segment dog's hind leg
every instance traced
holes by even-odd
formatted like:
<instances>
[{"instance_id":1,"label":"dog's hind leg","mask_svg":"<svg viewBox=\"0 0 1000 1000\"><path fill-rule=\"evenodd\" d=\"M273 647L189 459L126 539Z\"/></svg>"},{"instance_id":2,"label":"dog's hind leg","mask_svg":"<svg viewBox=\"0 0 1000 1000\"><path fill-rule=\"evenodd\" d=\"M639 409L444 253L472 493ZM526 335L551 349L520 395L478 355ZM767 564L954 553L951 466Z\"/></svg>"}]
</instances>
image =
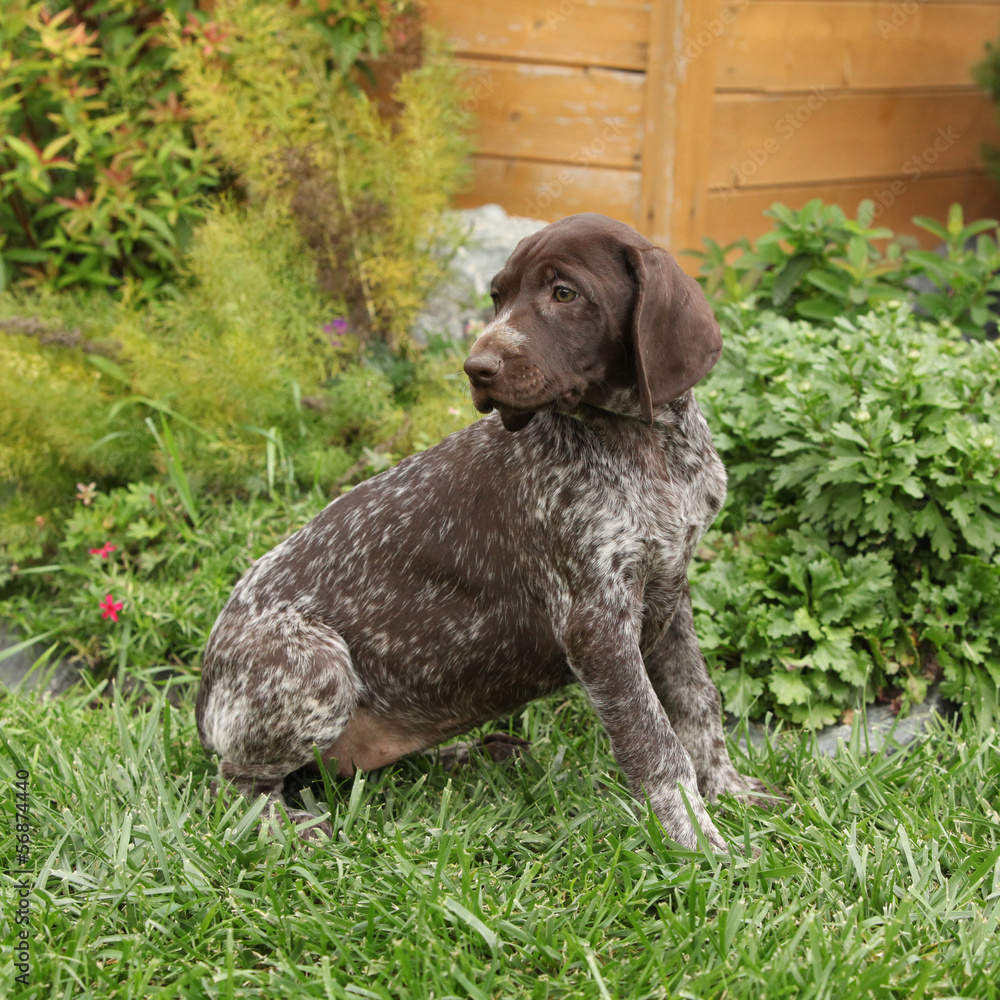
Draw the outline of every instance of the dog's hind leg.
<instances>
[{"instance_id":1,"label":"dog's hind leg","mask_svg":"<svg viewBox=\"0 0 1000 1000\"><path fill-rule=\"evenodd\" d=\"M309 812L287 809L283 796L284 780L290 773L315 761L315 747L322 753L332 747L356 710L360 688L346 643L333 629L307 620L290 608L249 620L237 611L220 619L206 651L202 683L197 704L198 729L204 746L221 757L221 773L239 793L250 799L266 793L269 813L276 816L279 806L285 807L292 822L301 823L314 818ZM329 823L312 827L329 834Z\"/></svg>"}]
</instances>

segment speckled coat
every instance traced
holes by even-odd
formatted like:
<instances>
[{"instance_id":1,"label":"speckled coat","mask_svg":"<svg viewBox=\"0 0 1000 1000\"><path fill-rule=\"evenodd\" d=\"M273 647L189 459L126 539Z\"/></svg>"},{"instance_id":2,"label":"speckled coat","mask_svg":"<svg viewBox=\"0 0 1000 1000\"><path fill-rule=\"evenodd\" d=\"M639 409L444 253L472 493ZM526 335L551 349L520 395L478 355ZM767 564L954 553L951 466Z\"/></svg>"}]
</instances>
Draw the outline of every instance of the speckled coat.
<instances>
[{"instance_id":1,"label":"speckled coat","mask_svg":"<svg viewBox=\"0 0 1000 1000\"><path fill-rule=\"evenodd\" d=\"M287 774L314 759L314 747L343 774L376 767L447 740L573 681L582 684L610 738L612 750L637 796L646 797L672 839L691 848L697 837L683 798L715 849L726 848L703 804L723 793L764 793L764 785L736 773L723 742L718 692L709 680L694 632L685 571L696 544L723 504L726 477L690 387L719 356L718 330L700 291L668 256L629 228L598 216L575 216L523 240L493 284L498 313L465 362L475 405L490 415L352 490L256 563L238 584L208 640L198 703L199 734L206 748L221 755L222 774L246 795L264 792L277 805Z\"/></svg>"}]
</instances>

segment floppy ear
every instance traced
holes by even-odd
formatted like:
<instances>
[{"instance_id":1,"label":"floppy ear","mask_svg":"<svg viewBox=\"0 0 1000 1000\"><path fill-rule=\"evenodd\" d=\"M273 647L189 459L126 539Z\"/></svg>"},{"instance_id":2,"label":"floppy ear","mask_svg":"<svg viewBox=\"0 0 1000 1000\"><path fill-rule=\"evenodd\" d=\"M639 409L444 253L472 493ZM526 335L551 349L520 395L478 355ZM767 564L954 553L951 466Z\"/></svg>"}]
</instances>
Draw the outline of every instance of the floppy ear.
<instances>
[{"instance_id":1,"label":"floppy ear","mask_svg":"<svg viewBox=\"0 0 1000 1000\"><path fill-rule=\"evenodd\" d=\"M638 291L633 317L633 342L638 386L643 417L651 425L655 409L680 396L700 380L714 365L721 354L722 340L714 315L698 283L683 271L669 254L657 247L642 248L628 247L628 255L638 281Z\"/></svg>"}]
</instances>

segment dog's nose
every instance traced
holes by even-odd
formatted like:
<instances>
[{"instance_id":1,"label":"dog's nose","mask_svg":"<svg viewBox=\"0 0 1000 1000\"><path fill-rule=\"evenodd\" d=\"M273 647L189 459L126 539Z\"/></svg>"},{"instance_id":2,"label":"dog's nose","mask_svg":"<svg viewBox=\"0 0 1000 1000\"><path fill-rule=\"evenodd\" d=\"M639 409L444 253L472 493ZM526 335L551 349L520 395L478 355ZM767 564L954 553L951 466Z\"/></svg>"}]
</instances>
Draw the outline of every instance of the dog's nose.
<instances>
[{"instance_id":1,"label":"dog's nose","mask_svg":"<svg viewBox=\"0 0 1000 1000\"><path fill-rule=\"evenodd\" d=\"M490 385L500 370L501 364L500 358L495 355L487 353L480 353L474 355L470 355L464 363L464 369L470 380L476 387L486 387Z\"/></svg>"}]
</instances>

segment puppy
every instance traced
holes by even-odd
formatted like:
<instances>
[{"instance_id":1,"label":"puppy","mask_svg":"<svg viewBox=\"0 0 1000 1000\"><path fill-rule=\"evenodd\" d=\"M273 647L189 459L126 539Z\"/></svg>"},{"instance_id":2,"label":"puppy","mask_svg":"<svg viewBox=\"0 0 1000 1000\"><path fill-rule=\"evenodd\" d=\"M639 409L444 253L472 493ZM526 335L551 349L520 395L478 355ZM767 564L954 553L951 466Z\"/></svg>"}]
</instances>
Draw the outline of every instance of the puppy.
<instances>
[{"instance_id":1,"label":"puppy","mask_svg":"<svg viewBox=\"0 0 1000 1000\"><path fill-rule=\"evenodd\" d=\"M497 314L475 343L465 364L476 409L490 415L348 492L253 566L237 585L208 639L197 706L198 729L204 747L221 756L221 773L245 796L268 795L272 808L280 804L286 775L314 760L314 746L339 775L373 769L440 743L573 682L583 685L635 796L648 800L670 839L690 849L698 843L692 815L714 849L727 850L704 805L722 794L765 794L762 782L739 775L726 752L718 692L708 677L694 631L686 573L694 548L725 500L725 474L691 389L722 352L718 327L700 288L669 256L630 227L600 215L585 214L562 219L522 241L491 285ZM496 739L486 748L497 757L513 748ZM292 809L295 822L315 818Z\"/></svg>"}]
</instances>

